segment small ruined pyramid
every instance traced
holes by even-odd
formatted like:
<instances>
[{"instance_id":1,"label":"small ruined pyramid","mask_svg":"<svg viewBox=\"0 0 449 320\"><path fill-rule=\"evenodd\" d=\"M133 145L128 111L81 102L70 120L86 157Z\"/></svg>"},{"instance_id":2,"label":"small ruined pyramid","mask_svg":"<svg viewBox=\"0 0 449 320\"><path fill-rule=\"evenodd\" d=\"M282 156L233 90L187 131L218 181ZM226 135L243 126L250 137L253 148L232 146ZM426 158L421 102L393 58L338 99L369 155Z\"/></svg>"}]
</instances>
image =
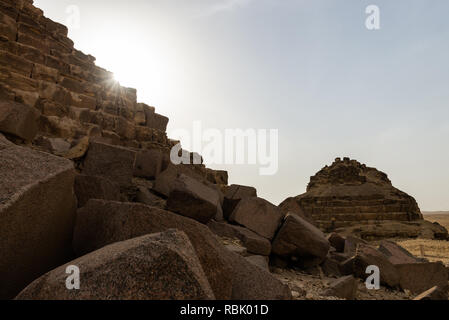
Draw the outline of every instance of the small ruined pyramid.
<instances>
[{"instance_id":1,"label":"small ruined pyramid","mask_svg":"<svg viewBox=\"0 0 449 320\"><path fill-rule=\"evenodd\" d=\"M337 158L331 166L326 166L315 175L311 177L310 182L307 187L307 192L296 197L285 200L281 205L284 209L291 208L298 211L303 215L314 220L319 227L326 230L360 224L369 224L378 221L409 221L422 220L423 218L417 203L414 198L394 187L386 174L362 164L355 160Z\"/></svg>"}]
</instances>

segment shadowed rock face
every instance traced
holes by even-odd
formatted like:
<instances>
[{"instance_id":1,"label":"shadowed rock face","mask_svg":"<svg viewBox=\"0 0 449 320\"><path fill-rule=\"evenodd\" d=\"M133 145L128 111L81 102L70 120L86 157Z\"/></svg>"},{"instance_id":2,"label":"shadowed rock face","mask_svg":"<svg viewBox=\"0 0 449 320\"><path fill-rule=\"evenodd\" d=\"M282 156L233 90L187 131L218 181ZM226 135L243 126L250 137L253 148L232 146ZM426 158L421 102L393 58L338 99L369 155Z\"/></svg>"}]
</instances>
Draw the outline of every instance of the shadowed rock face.
<instances>
[{"instance_id":1,"label":"shadowed rock face","mask_svg":"<svg viewBox=\"0 0 449 320\"><path fill-rule=\"evenodd\" d=\"M211 300L215 298L211 288L193 247L186 234L176 230L169 230L162 233L152 234L122 242L117 242L71 262L52 271L35 281L19 294L17 299L22 300L35 299L46 300L50 299L67 300L112 300L145 299L168 300ZM66 268L70 265L77 266L80 271L80 290L67 290L65 283L67 277Z\"/></svg>"},{"instance_id":2,"label":"shadowed rock face","mask_svg":"<svg viewBox=\"0 0 449 320\"><path fill-rule=\"evenodd\" d=\"M17 293L38 276L68 260L72 253L71 246L72 232L75 218L76 200L73 188L75 176L75 170L71 161L44 153L17 146L9 142L0 133L0 299L6 299L14 297Z\"/></svg>"},{"instance_id":3,"label":"shadowed rock face","mask_svg":"<svg viewBox=\"0 0 449 320\"><path fill-rule=\"evenodd\" d=\"M354 160L337 158L333 165L325 167L312 177L305 193L294 198L290 198L283 202L279 207L289 206L291 211L292 200L296 203L300 215L312 217L320 228L327 230L333 227L335 228L367 223L371 221L409 221L422 220L422 215L414 198L395 188L385 173L381 172L374 168L370 168Z\"/></svg>"}]
</instances>

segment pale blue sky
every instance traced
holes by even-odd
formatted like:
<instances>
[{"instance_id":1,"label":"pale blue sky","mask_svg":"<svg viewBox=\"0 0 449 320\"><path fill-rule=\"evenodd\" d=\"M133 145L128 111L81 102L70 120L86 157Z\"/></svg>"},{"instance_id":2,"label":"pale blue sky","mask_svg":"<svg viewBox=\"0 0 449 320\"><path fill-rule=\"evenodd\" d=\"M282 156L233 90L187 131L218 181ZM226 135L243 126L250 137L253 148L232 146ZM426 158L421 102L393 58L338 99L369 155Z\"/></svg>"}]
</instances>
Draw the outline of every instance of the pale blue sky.
<instances>
[{"instance_id":1,"label":"pale blue sky","mask_svg":"<svg viewBox=\"0 0 449 320\"><path fill-rule=\"evenodd\" d=\"M280 152L280 170L275 176L259 176L256 166L217 166L230 170L230 182L257 186L260 195L277 204L287 197L303 193L311 175L338 156L348 156L386 172L395 186L416 197L422 210L449 210L449 2L445 0L313 0L136 0L120 1L90 0L34 0L51 19L66 23L68 16L66 9L71 4L80 8L80 29L70 29L70 35L78 48L97 57L97 63L116 73L118 80L139 90L139 100L155 106L159 112L170 117L170 129L191 128L193 121L200 120L205 128L279 128ZM368 31L365 27L365 8L372 3L380 7L382 30Z\"/></svg>"}]
</instances>

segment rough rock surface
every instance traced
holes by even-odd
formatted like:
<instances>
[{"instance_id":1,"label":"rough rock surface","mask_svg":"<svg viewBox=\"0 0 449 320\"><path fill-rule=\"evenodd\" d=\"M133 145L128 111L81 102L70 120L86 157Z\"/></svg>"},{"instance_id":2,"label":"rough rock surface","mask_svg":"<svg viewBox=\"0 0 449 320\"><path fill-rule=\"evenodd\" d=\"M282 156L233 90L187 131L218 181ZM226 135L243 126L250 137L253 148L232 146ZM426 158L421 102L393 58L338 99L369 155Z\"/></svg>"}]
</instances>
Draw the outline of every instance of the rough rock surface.
<instances>
[{"instance_id":1,"label":"rough rock surface","mask_svg":"<svg viewBox=\"0 0 449 320\"><path fill-rule=\"evenodd\" d=\"M227 263L219 254L219 244L207 227L193 220L154 207L150 207L142 204L123 203L97 200L90 200L87 205L78 211L74 235L74 249L78 256L91 252L112 243L129 239L151 233L161 232L174 228L185 232L194 246L210 284L217 299L228 299L231 295L232 286L231 279L231 270Z\"/></svg>"},{"instance_id":2,"label":"rough rock surface","mask_svg":"<svg viewBox=\"0 0 449 320\"><path fill-rule=\"evenodd\" d=\"M241 199L249 198L253 197L257 197L257 190L253 187L237 185L232 185L224 187L224 193L223 214L225 219L229 219L230 216Z\"/></svg>"},{"instance_id":3,"label":"rough rock surface","mask_svg":"<svg viewBox=\"0 0 449 320\"><path fill-rule=\"evenodd\" d=\"M328 289L324 291L323 296L332 296L348 300L356 300L358 284L356 280L353 276L346 276L341 278L340 278L331 283Z\"/></svg>"},{"instance_id":4,"label":"rough rock surface","mask_svg":"<svg viewBox=\"0 0 449 320\"><path fill-rule=\"evenodd\" d=\"M335 248L336 251L341 253L344 252L345 247L346 239L340 235L336 233L332 233L326 237L332 247Z\"/></svg>"},{"instance_id":5,"label":"rough rock surface","mask_svg":"<svg viewBox=\"0 0 449 320\"><path fill-rule=\"evenodd\" d=\"M134 176L139 177L150 179L154 179L163 171L167 168L170 160L168 154L164 152L160 149L152 149L148 150L144 150L137 153L136 157L136 161L134 169Z\"/></svg>"},{"instance_id":6,"label":"rough rock surface","mask_svg":"<svg viewBox=\"0 0 449 320\"><path fill-rule=\"evenodd\" d=\"M210 300L215 298L193 247L185 233L175 230L169 230L163 233L148 235L121 242L115 243L77 259L48 273L35 281L19 294L16 299L21 300L37 299L42 300L173 300ZM78 266L80 273L80 290L67 290L66 285L67 274L65 269L70 265Z\"/></svg>"},{"instance_id":7,"label":"rough rock surface","mask_svg":"<svg viewBox=\"0 0 449 320\"><path fill-rule=\"evenodd\" d=\"M36 109L26 105L6 100L0 99L0 132L13 135L28 141L33 140L38 131L38 121L41 113Z\"/></svg>"},{"instance_id":8,"label":"rough rock surface","mask_svg":"<svg viewBox=\"0 0 449 320\"><path fill-rule=\"evenodd\" d=\"M241 225L249 229L266 238L272 240L280 225L284 216L280 209L264 199L254 197L252 198L242 199L236 207L230 217L230 221Z\"/></svg>"},{"instance_id":9,"label":"rough rock surface","mask_svg":"<svg viewBox=\"0 0 449 320\"><path fill-rule=\"evenodd\" d=\"M293 199L304 215L312 217L323 230L331 230L337 228L380 221L409 221L422 220L422 215L416 202L411 196L393 187L386 174L362 164L354 160L338 158L331 166L326 166L314 176L310 180L306 193ZM288 203L282 203L281 208ZM286 201L291 203L291 198Z\"/></svg>"},{"instance_id":10,"label":"rough rock surface","mask_svg":"<svg viewBox=\"0 0 449 320\"><path fill-rule=\"evenodd\" d=\"M368 275L367 276L366 270L368 266L378 266L380 273L380 283L390 287L394 288L398 286L400 281L400 275L396 267L388 261L388 259L380 252L374 248L368 245L360 244L357 250L356 255L353 260L353 268L354 274L358 277L362 279L366 279Z\"/></svg>"},{"instance_id":11,"label":"rough rock surface","mask_svg":"<svg viewBox=\"0 0 449 320\"><path fill-rule=\"evenodd\" d=\"M271 242L267 239L246 228L222 222L217 222L213 220L208 223L208 227L216 234L221 237L235 238L241 241L244 247L246 247L249 252L256 255L261 255L266 256L270 255L271 251Z\"/></svg>"},{"instance_id":12,"label":"rough rock surface","mask_svg":"<svg viewBox=\"0 0 449 320\"><path fill-rule=\"evenodd\" d=\"M0 134L0 284L0 299L12 298L29 283L37 277L64 262L71 256L71 240L75 217L76 203L73 187L75 176L75 172L72 162L68 160L14 145L8 141Z\"/></svg>"},{"instance_id":13,"label":"rough rock surface","mask_svg":"<svg viewBox=\"0 0 449 320\"><path fill-rule=\"evenodd\" d=\"M269 271L269 267L268 258L264 256L256 255L251 256L245 257L246 260L255 265L259 267L264 270Z\"/></svg>"},{"instance_id":14,"label":"rough rock surface","mask_svg":"<svg viewBox=\"0 0 449 320\"><path fill-rule=\"evenodd\" d=\"M323 262L329 250L330 246L324 234L317 228L302 218L294 214L288 214L281 228L274 239L272 246L272 252L280 257L297 260L302 266L307 267L318 265Z\"/></svg>"},{"instance_id":15,"label":"rough rock surface","mask_svg":"<svg viewBox=\"0 0 449 320\"><path fill-rule=\"evenodd\" d=\"M402 289L410 290L412 293L417 294L421 293L435 286L437 286L447 291L449 289L448 284L448 273L446 267L440 262L429 262L427 263L417 263L401 264L395 265L399 275L399 282Z\"/></svg>"},{"instance_id":16,"label":"rough rock surface","mask_svg":"<svg viewBox=\"0 0 449 320\"><path fill-rule=\"evenodd\" d=\"M290 298L289 293L281 283L269 274L252 265L242 257L225 249L214 235L206 226L188 218L162 210L140 204L123 203L98 200L90 200L84 208L78 210L77 219L74 236L74 247L78 255L87 253L117 241L121 241L150 233L160 232L173 228L183 231L187 234L195 249L211 286L217 299L227 299L231 298L241 300Z\"/></svg>"},{"instance_id":17,"label":"rough rock surface","mask_svg":"<svg viewBox=\"0 0 449 320\"><path fill-rule=\"evenodd\" d=\"M98 176L90 176L81 174L76 176L75 183L74 187L78 202L78 207L82 207L86 204L88 200L93 199L100 199L107 200L120 201L121 197L119 185L108 179Z\"/></svg>"},{"instance_id":18,"label":"rough rock surface","mask_svg":"<svg viewBox=\"0 0 449 320\"><path fill-rule=\"evenodd\" d=\"M395 265L400 264L417 263L421 262L409 252L394 242L393 241L383 240L380 244L379 251L383 253L388 259L391 263Z\"/></svg>"},{"instance_id":19,"label":"rough rock surface","mask_svg":"<svg viewBox=\"0 0 449 320\"><path fill-rule=\"evenodd\" d=\"M174 182L169 195L167 203L167 209L171 211L193 219L203 223L207 223L214 217L220 214L222 211L220 199L220 195L217 190L206 185L186 175L180 174Z\"/></svg>"},{"instance_id":20,"label":"rough rock surface","mask_svg":"<svg viewBox=\"0 0 449 320\"><path fill-rule=\"evenodd\" d=\"M116 183L120 186L126 187L131 185L133 175L136 153L129 149L97 142L91 142L87 154L82 172L84 175L100 176L104 177Z\"/></svg>"}]
</instances>

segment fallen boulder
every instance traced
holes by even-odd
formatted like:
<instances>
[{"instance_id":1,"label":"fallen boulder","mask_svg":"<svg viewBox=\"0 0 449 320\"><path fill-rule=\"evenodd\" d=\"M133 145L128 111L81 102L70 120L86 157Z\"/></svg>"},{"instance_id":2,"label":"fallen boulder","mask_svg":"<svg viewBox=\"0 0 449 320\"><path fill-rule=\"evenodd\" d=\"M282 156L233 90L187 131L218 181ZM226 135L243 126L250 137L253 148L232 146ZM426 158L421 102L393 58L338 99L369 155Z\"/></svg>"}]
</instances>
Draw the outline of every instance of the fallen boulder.
<instances>
[{"instance_id":1,"label":"fallen boulder","mask_svg":"<svg viewBox=\"0 0 449 320\"><path fill-rule=\"evenodd\" d=\"M71 241L76 209L76 200L73 189L75 174L74 166L71 161L48 154L17 146L9 142L0 133L0 284L0 299L7 299L12 298L33 280L46 272L70 259L72 253L71 246Z\"/></svg>"},{"instance_id":2,"label":"fallen boulder","mask_svg":"<svg viewBox=\"0 0 449 320\"><path fill-rule=\"evenodd\" d=\"M370 246L363 244L359 244L356 255L353 260L353 270L355 275L361 279L365 279L369 276L366 272L367 267L372 265L378 267L380 272L380 283L388 286L395 289L399 284L400 276L397 269L395 267L383 254L374 248Z\"/></svg>"},{"instance_id":3,"label":"fallen boulder","mask_svg":"<svg viewBox=\"0 0 449 320\"><path fill-rule=\"evenodd\" d=\"M88 200L93 199L99 199L116 201L120 201L121 197L120 192L120 187L115 183L105 178L98 176L92 176L80 174L76 176L75 183L75 193L77 197L78 201L78 207L82 207L86 204Z\"/></svg>"},{"instance_id":4,"label":"fallen boulder","mask_svg":"<svg viewBox=\"0 0 449 320\"><path fill-rule=\"evenodd\" d=\"M348 300L355 300L357 295L357 286L358 288L357 280L351 275L349 275L338 279L332 282L327 289L323 292L323 296L328 296L335 297Z\"/></svg>"},{"instance_id":5,"label":"fallen boulder","mask_svg":"<svg viewBox=\"0 0 449 320\"><path fill-rule=\"evenodd\" d=\"M27 141L32 141L38 132L39 126L38 120L39 122L40 113L37 109L24 104L2 99L0 102L0 132L13 135Z\"/></svg>"},{"instance_id":6,"label":"fallen boulder","mask_svg":"<svg viewBox=\"0 0 449 320\"><path fill-rule=\"evenodd\" d=\"M379 251L383 253L393 265L399 264L416 263L422 262L417 258L415 257L409 252L405 249L392 241L384 240L380 243Z\"/></svg>"},{"instance_id":7,"label":"fallen boulder","mask_svg":"<svg viewBox=\"0 0 449 320\"><path fill-rule=\"evenodd\" d=\"M426 263L415 263L399 264L395 265L399 275L399 284L403 290L410 290L412 293L417 294L421 293L435 286L437 286L444 290L448 290L448 273L446 268L442 262L428 262Z\"/></svg>"},{"instance_id":8,"label":"fallen boulder","mask_svg":"<svg viewBox=\"0 0 449 320\"><path fill-rule=\"evenodd\" d=\"M347 236L345 242L344 253L347 255L351 256L356 254L357 249L359 245L363 244L367 245L368 243L365 241L359 238L352 236Z\"/></svg>"},{"instance_id":9,"label":"fallen boulder","mask_svg":"<svg viewBox=\"0 0 449 320\"><path fill-rule=\"evenodd\" d=\"M340 277L343 275L342 274L340 270L340 262L332 258L331 258L329 254L324 261L320 266L324 274L328 276L329 277Z\"/></svg>"},{"instance_id":10,"label":"fallen boulder","mask_svg":"<svg viewBox=\"0 0 449 320\"><path fill-rule=\"evenodd\" d=\"M294 259L298 261L300 265L306 268L312 267L321 264L327 256L330 247L329 243L322 232L304 219L294 214L288 214L281 228L274 239L272 246L272 252L277 255L284 258Z\"/></svg>"},{"instance_id":11,"label":"fallen boulder","mask_svg":"<svg viewBox=\"0 0 449 320\"><path fill-rule=\"evenodd\" d=\"M123 203L100 200L90 200L84 207L78 210L74 233L73 244L75 252L78 256L91 252L112 243L129 239L152 233L161 232L171 229L177 229L185 232L194 246L210 284L217 299L230 299L232 287L231 275L232 271L225 260L220 255L220 250L224 250L207 227L195 221L167 211L137 203Z\"/></svg>"},{"instance_id":12,"label":"fallen boulder","mask_svg":"<svg viewBox=\"0 0 449 320\"><path fill-rule=\"evenodd\" d=\"M226 186L224 189L223 215L226 220L228 220L233 211L239 202L243 199L248 198L257 197L257 190L253 187L237 185L233 185L229 186Z\"/></svg>"},{"instance_id":13,"label":"fallen boulder","mask_svg":"<svg viewBox=\"0 0 449 320\"><path fill-rule=\"evenodd\" d=\"M161 150L157 149L151 149L147 150L143 150L136 153L136 161L134 169L134 176L139 177L150 179L155 179L160 173L166 169L170 160L168 155Z\"/></svg>"},{"instance_id":14,"label":"fallen boulder","mask_svg":"<svg viewBox=\"0 0 449 320\"><path fill-rule=\"evenodd\" d=\"M211 220L208 224L209 229L220 237L235 238L241 241L243 245L247 248L248 252L257 255L269 256L271 252L271 242L267 239L259 235L252 231L240 226L233 225L226 223L222 222L218 222Z\"/></svg>"},{"instance_id":15,"label":"fallen boulder","mask_svg":"<svg viewBox=\"0 0 449 320\"><path fill-rule=\"evenodd\" d=\"M246 257L248 255L247 250L245 247L235 244L228 244L224 246L226 247L225 248L230 251L242 256Z\"/></svg>"},{"instance_id":16,"label":"fallen boulder","mask_svg":"<svg viewBox=\"0 0 449 320\"><path fill-rule=\"evenodd\" d=\"M290 298L287 291L282 283L270 274L249 263L242 257L225 249L211 231L204 225L193 220L170 212L147 206L142 204L113 202L101 200L90 200L84 208L78 210L77 219L74 235L74 246L76 253L80 255L100 248L108 244L136 237L150 233L160 232L173 228L183 231L187 234L195 249L202 266L217 299L237 299L241 300Z\"/></svg>"},{"instance_id":17,"label":"fallen boulder","mask_svg":"<svg viewBox=\"0 0 449 320\"><path fill-rule=\"evenodd\" d=\"M245 257L246 260L256 266L264 270L269 272L269 258L265 256L258 255L255 255L251 256Z\"/></svg>"},{"instance_id":18,"label":"fallen boulder","mask_svg":"<svg viewBox=\"0 0 449 320\"><path fill-rule=\"evenodd\" d=\"M336 251L340 253L344 252L345 245L346 239L339 234L337 233L330 233L332 234L328 235L327 239L332 247L336 249Z\"/></svg>"},{"instance_id":19,"label":"fallen boulder","mask_svg":"<svg viewBox=\"0 0 449 320\"><path fill-rule=\"evenodd\" d=\"M270 240L273 238L281 223L284 216L280 209L264 199L255 197L251 198L242 199L236 207L230 217L230 221L241 225Z\"/></svg>"},{"instance_id":20,"label":"fallen boulder","mask_svg":"<svg viewBox=\"0 0 449 320\"><path fill-rule=\"evenodd\" d=\"M175 230L169 230L163 233L152 234L110 245L79 258L46 274L32 283L17 296L16 300L145 300L210 300L215 299L214 295L193 247L185 233ZM68 276L65 269L69 266L76 266L79 270L80 281L78 290L69 290L66 286L66 280Z\"/></svg>"},{"instance_id":21,"label":"fallen boulder","mask_svg":"<svg viewBox=\"0 0 449 320\"><path fill-rule=\"evenodd\" d=\"M182 173L175 181L169 195L167 202L167 208L168 210L193 219L205 224L222 211L220 201L220 197L217 191L194 179Z\"/></svg>"},{"instance_id":22,"label":"fallen boulder","mask_svg":"<svg viewBox=\"0 0 449 320\"><path fill-rule=\"evenodd\" d=\"M122 147L110 145L98 142L90 142L82 173L86 175L97 176L102 176L116 183L122 187L127 187L131 185L132 181L136 153L129 149Z\"/></svg>"},{"instance_id":23,"label":"fallen boulder","mask_svg":"<svg viewBox=\"0 0 449 320\"><path fill-rule=\"evenodd\" d=\"M151 206L157 207L163 209L167 208L166 207L166 200L163 199L155 195L149 191L149 189L143 186L139 186L137 191L136 198L136 202L142 203Z\"/></svg>"}]
</instances>

